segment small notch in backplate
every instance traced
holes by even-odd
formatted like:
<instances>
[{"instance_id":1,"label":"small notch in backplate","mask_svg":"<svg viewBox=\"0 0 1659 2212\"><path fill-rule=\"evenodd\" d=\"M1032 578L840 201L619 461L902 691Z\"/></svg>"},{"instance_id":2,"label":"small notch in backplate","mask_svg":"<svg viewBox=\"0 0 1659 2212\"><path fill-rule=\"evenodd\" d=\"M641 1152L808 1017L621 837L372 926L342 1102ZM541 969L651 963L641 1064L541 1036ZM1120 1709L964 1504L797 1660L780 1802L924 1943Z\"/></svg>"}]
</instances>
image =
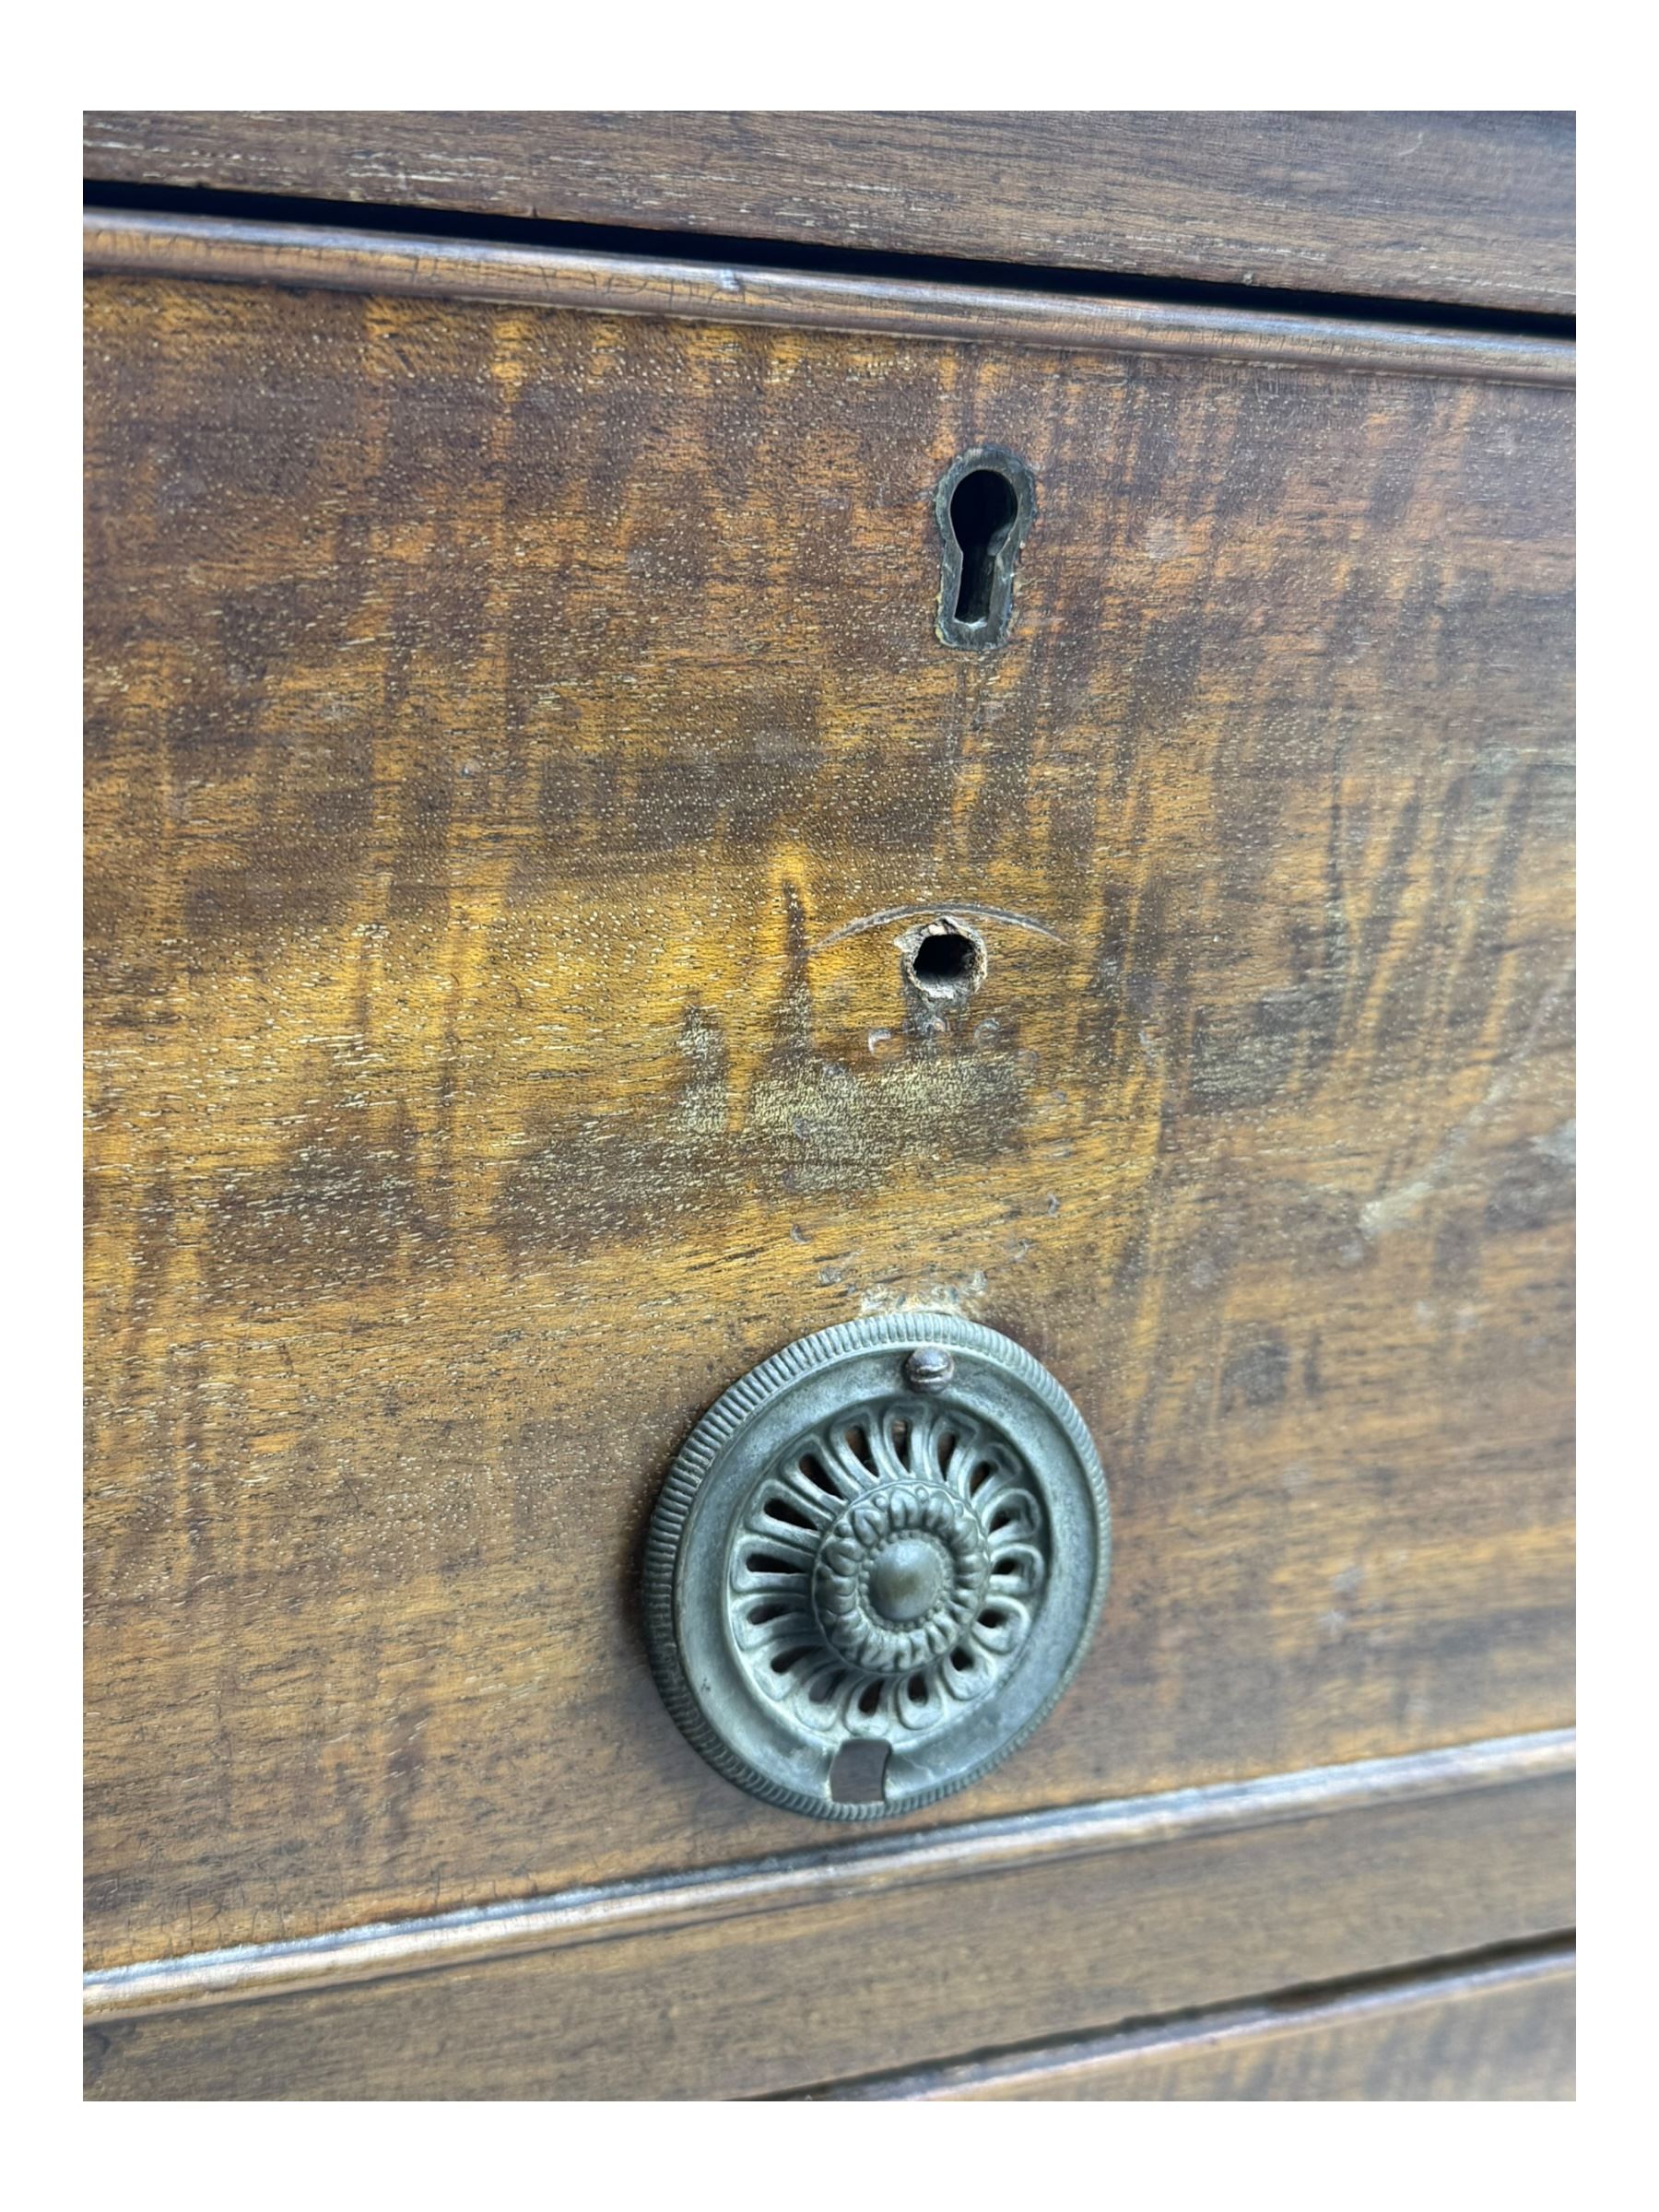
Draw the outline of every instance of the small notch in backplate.
<instances>
[{"instance_id":1,"label":"small notch in backplate","mask_svg":"<svg viewBox=\"0 0 1659 2212\"><path fill-rule=\"evenodd\" d=\"M886 1771L891 1747L886 1739L850 1737L841 1745L830 1766L829 1780L830 1796L834 1803L851 1805L886 1803Z\"/></svg>"}]
</instances>

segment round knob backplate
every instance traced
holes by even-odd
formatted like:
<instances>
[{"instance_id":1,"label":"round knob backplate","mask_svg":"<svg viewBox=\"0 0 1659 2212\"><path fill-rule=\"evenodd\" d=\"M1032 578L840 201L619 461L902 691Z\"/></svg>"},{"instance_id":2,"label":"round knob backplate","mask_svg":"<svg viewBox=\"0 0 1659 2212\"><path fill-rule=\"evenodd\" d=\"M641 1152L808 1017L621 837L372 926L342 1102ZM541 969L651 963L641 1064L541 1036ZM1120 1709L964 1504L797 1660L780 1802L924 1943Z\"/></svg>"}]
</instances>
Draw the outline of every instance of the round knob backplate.
<instances>
[{"instance_id":1,"label":"round knob backplate","mask_svg":"<svg viewBox=\"0 0 1659 2212\"><path fill-rule=\"evenodd\" d=\"M976 1781L1027 1738L1065 1690L1094 1631L1109 1573L1109 1504L1100 1463L1076 1407L1053 1377L1009 1337L950 1315L903 1312L846 1324L794 1342L736 1382L697 1425L677 1456L655 1508L646 1548L645 1619L653 1669L667 1706L689 1741L724 1776L770 1803L820 1818L867 1820L912 1811Z\"/></svg>"}]
</instances>

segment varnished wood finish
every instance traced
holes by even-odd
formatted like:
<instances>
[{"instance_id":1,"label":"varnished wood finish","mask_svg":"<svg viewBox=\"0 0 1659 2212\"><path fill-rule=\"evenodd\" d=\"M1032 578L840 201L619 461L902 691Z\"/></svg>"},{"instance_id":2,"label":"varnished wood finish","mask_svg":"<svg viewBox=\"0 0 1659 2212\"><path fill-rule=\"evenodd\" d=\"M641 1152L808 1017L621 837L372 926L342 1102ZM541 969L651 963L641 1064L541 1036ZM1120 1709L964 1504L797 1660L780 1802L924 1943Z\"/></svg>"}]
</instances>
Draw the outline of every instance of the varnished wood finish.
<instances>
[{"instance_id":1,"label":"varnished wood finish","mask_svg":"<svg viewBox=\"0 0 1659 2212\"><path fill-rule=\"evenodd\" d=\"M639 1535L664 1466L700 1406L793 1335L904 1300L973 1312L1044 1358L1081 1405L1112 1477L1118 1559L1104 1627L1083 1676L1041 1735L956 1809L987 1817L1553 1727L1571 1719L1571 394L1558 389L1214 359L977 345L107 275L88 285L88 1952L99 1968L802 1847L803 1828L721 1783L680 1741L647 1679L632 1602ZM1024 454L1039 487L1006 652L957 655L935 641L933 486L956 453L987 440ZM901 987L892 912L978 913L991 963L970 1018L934 1031ZM985 2007L970 2040L988 2046L1104 2022L1094 1999L1012 2027ZM1339 1972L1377 1965L1358 1885ZM1070 1935L1056 1887L1044 1938L1058 1975Z\"/></svg>"},{"instance_id":2,"label":"varnished wood finish","mask_svg":"<svg viewBox=\"0 0 1659 2212\"><path fill-rule=\"evenodd\" d=\"M1559 337L1515 337L1322 317L1025 293L1001 288L841 276L274 224L93 211L84 217L85 260L89 270L218 281L248 281L737 324L756 323L1009 345L1218 357L1359 373L1379 371L1508 382L1571 384L1576 347Z\"/></svg>"},{"instance_id":3,"label":"varnished wood finish","mask_svg":"<svg viewBox=\"0 0 1659 2212\"><path fill-rule=\"evenodd\" d=\"M1092 1806L953 1825L912 1837L876 1833L856 1846L787 1853L702 1872L581 1888L560 1895L358 1928L330 1936L241 1947L89 1973L84 1978L84 2010L93 2021L484 1963L525 1953L753 1919L757 1914L864 1899L965 1877L1002 1876L1178 1841L1188 1843L1322 1818L1389 1808L1424 1808L1439 1799L1574 1778L1573 1732L1564 1731Z\"/></svg>"},{"instance_id":4,"label":"varnished wood finish","mask_svg":"<svg viewBox=\"0 0 1659 2212\"><path fill-rule=\"evenodd\" d=\"M1557 2100L1573 2098L1575 2071L1575 1954L1569 1944L1477 1967L1459 1967L1328 1996L1299 1997L1123 2030L1102 2038L820 2092L830 2100L926 2101L1113 2101Z\"/></svg>"},{"instance_id":5,"label":"varnished wood finish","mask_svg":"<svg viewBox=\"0 0 1659 2212\"><path fill-rule=\"evenodd\" d=\"M1015 2042L1034 2042L1442 1954L1558 1932L1573 1917L1571 1777L1556 1773L1449 1794L1343 1797L1294 1819L1205 1832L1171 1831L1129 1847L960 1870L954 1877L839 1888L832 1880L749 1917L657 1921L636 1933L351 1984L102 2020L87 2031L88 2093L108 2099L698 2098L782 2093Z\"/></svg>"},{"instance_id":6,"label":"varnished wood finish","mask_svg":"<svg viewBox=\"0 0 1659 2212\"><path fill-rule=\"evenodd\" d=\"M1016 112L1012 113L345 112L100 112L86 117L86 172L92 179L441 207L837 246L1074 266L1114 273L1571 312L1574 283L1574 128L1571 115L1511 112Z\"/></svg>"}]
</instances>

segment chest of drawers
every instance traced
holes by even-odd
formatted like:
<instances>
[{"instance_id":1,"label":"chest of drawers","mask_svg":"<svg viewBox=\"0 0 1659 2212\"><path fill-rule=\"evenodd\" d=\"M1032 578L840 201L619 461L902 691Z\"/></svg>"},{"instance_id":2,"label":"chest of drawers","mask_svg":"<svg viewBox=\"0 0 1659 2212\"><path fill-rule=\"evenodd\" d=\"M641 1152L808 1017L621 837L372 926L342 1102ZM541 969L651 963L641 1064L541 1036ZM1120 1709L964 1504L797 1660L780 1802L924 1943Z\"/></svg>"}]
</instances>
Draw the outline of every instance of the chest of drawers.
<instances>
[{"instance_id":1,"label":"chest of drawers","mask_svg":"<svg viewBox=\"0 0 1659 2212\"><path fill-rule=\"evenodd\" d=\"M88 2085L100 2097L1547 2095L1571 2083L1572 1184L1571 128L1560 118L1195 118L1007 119L1001 196L931 196L952 118L410 117L120 116L88 121ZM1115 1566L1100 1634L1047 1724L966 1794L876 1828L829 1828L755 1801L698 1759L653 1686L637 1594L647 1518L679 1441L727 1385L790 1340L860 1316L944 1313L989 1324L1043 1361L1080 1409L1112 1483ZM1031 501L1001 644L950 644L936 493L982 449L1028 470ZM1382 244L1362 188L1405 123L1423 134L1422 206ZM941 1008L915 988L916 931L942 924L976 948L972 987ZM876 175L906 211L858 229L849 185ZM1269 187L1292 148L1325 190L1300 207ZM1136 189L1164 212L1162 242L1130 254ZM702 147L724 149L718 189L677 198Z\"/></svg>"}]
</instances>

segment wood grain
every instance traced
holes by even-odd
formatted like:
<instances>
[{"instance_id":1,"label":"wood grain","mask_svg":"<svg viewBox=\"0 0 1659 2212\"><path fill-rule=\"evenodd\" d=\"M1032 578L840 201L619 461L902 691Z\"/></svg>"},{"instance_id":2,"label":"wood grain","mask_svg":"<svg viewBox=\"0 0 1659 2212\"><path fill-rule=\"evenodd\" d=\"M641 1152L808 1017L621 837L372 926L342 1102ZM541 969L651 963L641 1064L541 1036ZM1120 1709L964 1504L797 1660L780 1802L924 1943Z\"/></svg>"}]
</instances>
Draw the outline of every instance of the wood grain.
<instances>
[{"instance_id":1,"label":"wood grain","mask_svg":"<svg viewBox=\"0 0 1659 2212\"><path fill-rule=\"evenodd\" d=\"M84 257L88 270L217 281L247 281L734 324L761 324L1019 346L1242 358L1253 363L1320 367L1339 373L1390 372L1571 385L1576 371L1572 340L1500 335L1328 317L1027 293L1006 288L825 275L272 223L93 210L84 216Z\"/></svg>"},{"instance_id":2,"label":"wood grain","mask_svg":"<svg viewBox=\"0 0 1659 2212\"><path fill-rule=\"evenodd\" d=\"M794 1335L867 1309L951 1306L1008 1331L1053 1367L1089 1420L1114 1487L1115 1583L1088 1666L1043 1733L955 1810L983 1818L1558 1726L1571 1718L1571 396L1561 389L1114 352L989 346L104 275L88 287L88 1918L96 1967L531 1895L816 1843L703 1769L663 1712L645 1670L633 1600L641 1527L678 1438L733 1376ZM955 655L934 640L933 486L978 441L1021 452L1039 483L1007 650ZM902 984L888 909L1001 913L970 1018L937 1030ZM1103 2023L1073 2008L1018 2037Z\"/></svg>"},{"instance_id":3,"label":"wood grain","mask_svg":"<svg viewBox=\"0 0 1659 2212\"><path fill-rule=\"evenodd\" d=\"M884 1888L824 1889L737 1924L699 1922L356 1984L102 2020L86 2034L87 2093L100 2099L676 2099L775 2095L1014 2042L1033 2042L1414 1961L1438 1952L1556 1933L1572 1921L1572 1785L1559 1773L1447 1796L1343 1804L1281 1823L1186 1836Z\"/></svg>"},{"instance_id":4,"label":"wood grain","mask_svg":"<svg viewBox=\"0 0 1659 2212\"><path fill-rule=\"evenodd\" d=\"M1458 1966L1343 1992L1230 2008L1062 2045L816 2092L829 2100L1114 2101L1559 2100L1575 2095L1575 1952L1568 1944L1477 1967Z\"/></svg>"},{"instance_id":5,"label":"wood grain","mask_svg":"<svg viewBox=\"0 0 1659 2212\"><path fill-rule=\"evenodd\" d=\"M1557 313L1572 312L1574 279L1574 123L1571 113L1473 112L102 112L86 116L85 171L91 179L447 208L858 249L1078 267L1110 273L1422 300Z\"/></svg>"},{"instance_id":6,"label":"wood grain","mask_svg":"<svg viewBox=\"0 0 1659 2212\"><path fill-rule=\"evenodd\" d=\"M853 1847L786 1853L703 1871L582 1887L560 1894L363 1926L330 1935L219 1949L90 1972L83 1977L83 2011L93 2023L210 2003L239 2001L484 1963L548 1949L752 1921L758 1914L882 1896L921 1885L1028 1871L1119 1852L1382 1809L1422 1808L1439 1799L1575 1777L1574 1732L1559 1731L1082 1806L949 1825L913 1836L877 1830Z\"/></svg>"}]
</instances>

